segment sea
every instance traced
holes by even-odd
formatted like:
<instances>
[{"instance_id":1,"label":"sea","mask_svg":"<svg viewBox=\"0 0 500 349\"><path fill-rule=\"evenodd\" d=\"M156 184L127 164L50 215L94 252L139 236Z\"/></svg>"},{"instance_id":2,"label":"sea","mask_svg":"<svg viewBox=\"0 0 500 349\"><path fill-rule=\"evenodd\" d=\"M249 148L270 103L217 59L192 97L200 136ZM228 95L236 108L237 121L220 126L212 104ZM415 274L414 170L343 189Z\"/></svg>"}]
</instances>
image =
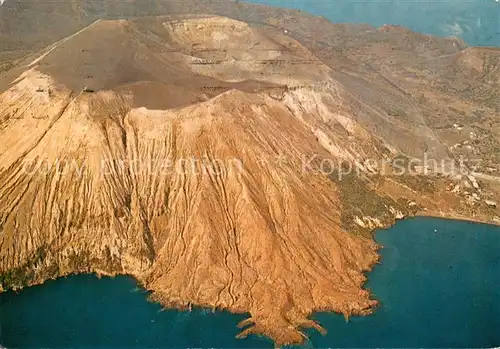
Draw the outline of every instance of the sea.
<instances>
[{"instance_id":1,"label":"sea","mask_svg":"<svg viewBox=\"0 0 500 349\"><path fill-rule=\"evenodd\" d=\"M259 3L267 5L297 9L323 17L335 23L366 23L379 28L385 24L401 25L417 32L444 37L453 36L461 38L470 46L500 46L500 0L251 0L247 2Z\"/></svg>"},{"instance_id":2,"label":"sea","mask_svg":"<svg viewBox=\"0 0 500 349\"><path fill-rule=\"evenodd\" d=\"M500 347L500 227L463 221L419 217L400 221L389 229L376 231L376 240L383 246L381 264L368 274L367 287L380 303L374 314L364 317L352 317L347 323L344 317L334 313L318 313L311 316L329 331L324 336L313 330L307 330L308 340L301 348L482 348ZM167 348L206 347L229 348L274 348L270 339L254 336L240 340L234 338L240 330L235 326L249 315L195 308L189 312L166 309L148 299L148 294L131 277L99 278L93 275L78 275L52 281L20 291L0 294L0 344L8 348ZM496 0L418 0L252 0L259 3L298 9L322 16L334 22L368 23L377 27L386 24L398 24L423 33L441 36L456 36L474 46L500 46L500 3Z\"/></svg>"},{"instance_id":3,"label":"sea","mask_svg":"<svg viewBox=\"0 0 500 349\"><path fill-rule=\"evenodd\" d=\"M324 336L314 330L306 331L309 339L301 348L483 348L500 347L500 227L469 222L418 217L400 221L391 228L376 232L376 240L383 246L381 263L370 272L366 286L380 303L372 315L363 317L351 317L347 323L343 316L333 313L318 313L311 316L329 331ZM52 281L17 292L0 293L0 343L8 348L183 348L189 347L244 348L274 348L273 343L267 338L256 336L240 339L235 338L239 330L236 325L248 315L194 308L191 312L166 309L148 299L148 294L130 277L101 278L91 275L78 275Z\"/></svg>"}]
</instances>

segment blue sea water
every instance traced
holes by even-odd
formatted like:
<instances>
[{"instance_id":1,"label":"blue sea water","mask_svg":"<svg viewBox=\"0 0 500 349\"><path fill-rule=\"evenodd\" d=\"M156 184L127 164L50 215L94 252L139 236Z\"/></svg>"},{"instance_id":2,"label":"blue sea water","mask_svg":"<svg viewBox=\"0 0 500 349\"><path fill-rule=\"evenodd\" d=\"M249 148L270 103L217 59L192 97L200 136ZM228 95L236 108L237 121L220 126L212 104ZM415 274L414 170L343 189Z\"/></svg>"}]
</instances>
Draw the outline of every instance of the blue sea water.
<instances>
[{"instance_id":1,"label":"blue sea water","mask_svg":"<svg viewBox=\"0 0 500 349\"><path fill-rule=\"evenodd\" d=\"M264 346L270 347L272 342L253 338L243 341L236 341L234 337L239 331L236 325L246 316L198 309L188 312L165 310L158 304L147 300L148 293L141 289L132 278L124 276L100 279L92 275L78 275L54 281L50 281L42 285L26 289L19 293L11 293L0 295L0 343L8 348L142 348L228 347L252 348Z\"/></svg>"},{"instance_id":2,"label":"blue sea water","mask_svg":"<svg viewBox=\"0 0 500 349\"><path fill-rule=\"evenodd\" d=\"M495 0L247 0L251 2L302 10L315 15L320 15L335 23L367 23L377 27L387 24L393 24L402 25L415 31L438 36L456 36L461 38L470 45L477 46L500 46L500 3Z\"/></svg>"},{"instance_id":3,"label":"blue sea water","mask_svg":"<svg viewBox=\"0 0 500 349\"><path fill-rule=\"evenodd\" d=\"M318 314L313 316L330 330L326 337L313 333L311 340L315 347L386 347L437 348L488 348L500 346L500 227L461 221L445 220L433 218L415 218L398 222L393 228L376 232L376 241L383 245L381 265L377 266L368 276L369 280L366 286L373 292L380 305L373 316L352 318L347 324L341 317L330 314Z\"/></svg>"},{"instance_id":4,"label":"blue sea water","mask_svg":"<svg viewBox=\"0 0 500 349\"><path fill-rule=\"evenodd\" d=\"M351 318L347 323L342 316L331 313L320 313L313 316L329 331L325 337L314 331L308 331L309 341L303 347L374 347L479 348L500 346L500 227L472 223L426 218L417 218L399 222L392 228L378 232L375 239L385 247L381 251L383 263L371 272L366 286L372 290L380 305L372 316ZM272 348L273 344L267 339L253 336L242 341L234 338L238 331L236 324L246 316L198 309L188 312L169 310L162 311L160 305L147 301L147 295L130 277L105 278L99 279L91 275L79 275L47 283L21 291L0 294L0 344L8 347L25 348L112 348L179 347ZM494 0L426 0L250 0L258 3L299 9L323 16L334 22L368 23L378 27L384 24L399 24L420 32L441 36L453 35L463 38L469 45L500 46L500 4Z\"/></svg>"},{"instance_id":5,"label":"blue sea water","mask_svg":"<svg viewBox=\"0 0 500 349\"><path fill-rule=\"evenodd\" d=\"M377 232L375 239L385 247L381 250L382 263L370 273L367 285L381 303L373 315L366 317L353 317L347 323L342 316L331 313L321 313L313 315L328 331L326 337L311 330L305 348L334 347L350 348L357 347L400 348L480 348L500 346L500 227L466 222L428 218L416 218L398 222L393 228ZM90 275L79 275L45 283L16 293L12 292L0 294L0 343L7 347L30 348L48 347L53 348L170 348L175 347L272 348L273 344L267 339L254 336L241 341L234 338L238 331L236 324L246 316L196 309L190 312L171 310L162 311L159 305L147 300L147 294L129 277L104 278L100 279Z\"/></svg>"}]
</instances>

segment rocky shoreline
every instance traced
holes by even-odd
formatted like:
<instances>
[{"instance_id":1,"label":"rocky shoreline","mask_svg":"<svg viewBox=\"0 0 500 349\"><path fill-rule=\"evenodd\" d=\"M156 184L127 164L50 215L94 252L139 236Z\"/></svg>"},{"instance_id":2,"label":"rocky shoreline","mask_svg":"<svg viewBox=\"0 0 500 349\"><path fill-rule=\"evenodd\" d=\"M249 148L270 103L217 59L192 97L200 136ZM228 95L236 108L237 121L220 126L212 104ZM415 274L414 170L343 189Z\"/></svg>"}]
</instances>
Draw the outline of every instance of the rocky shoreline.
<instances>
[{"instance_id":1,"label":"rocky shoreline","mask_svg":"<svg viewBox=\"0 0 500 349\"><path fill-rule=\"evenodd\" d=\"M336 25L319 18L261 6L241 5L251 9L249 23L221 16L187 14L98 21L51 45L39 55L32 52L0 78L0 187L0 283L4 290L76 273L134 276L162 305L183 308L198 306L250 314L241 336L253 333L267 336L280 346L304 341L303 327L322 328L308 317L315 311L334 311L348 316L369 314L376 303L363 287L367 273L379 260L378 245L373 238L373 230L394 224L395 220L423 212L477 219L499 216L499 209L482 201L500 197L499 183L488 177L474 179L443 174L446 167L427 175L429 168L414 161L430 158L454 165L460 155L478 155L485 171L495 172L498 118L498 51L464 47L457 40L429 37L397 27L355 29L352 25ZM229 4L227 8L208 11L243 13L239 5ZM398 161L411 173L396 176ZM71 171L61 171L60 163L74 165ZM190 168L185 159L199 159ZM177 165L164 169L166 159ZM471 164L462 165L470 172Z\"/></svg>"}]
</instances>

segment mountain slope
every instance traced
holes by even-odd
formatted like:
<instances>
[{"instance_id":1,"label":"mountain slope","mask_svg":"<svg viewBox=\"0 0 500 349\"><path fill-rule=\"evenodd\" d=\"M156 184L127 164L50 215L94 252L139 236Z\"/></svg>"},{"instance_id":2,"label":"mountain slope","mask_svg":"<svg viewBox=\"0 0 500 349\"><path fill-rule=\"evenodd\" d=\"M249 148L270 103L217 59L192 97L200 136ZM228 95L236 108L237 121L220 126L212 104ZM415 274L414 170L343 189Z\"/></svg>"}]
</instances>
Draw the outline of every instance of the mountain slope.
<instances>
[{"instance_id":1,"label":"mountain slope","mask_svg":"<svg viewBox=\"0 0 500 349\"><path fill-rule=\"evenodd\" d=\"M17 82L0 97L4 109L1 113L0 184L2 233L0 243L2 273L9 274L4 287L18 286L19 276L29 283L74 272L126 273L136 276L162 303L180 305L195 304L251 313L255 327L243 331L267 334L278 343L302 341L298 327L316 325L306 318L313 310L332 309L347 314L368 312L373 302L360 287L365 277L361 274L377 260L376 246L370 239L351 235L340 227L341 206L335 185L318 171L303 169L302 156L315 154L326 157L330 154L317 143L315 134L291 111L287 105L272 95L283 92L282 82L307 84L319 78L329 68L320 64L300 76L301 67L290 77L290 67L277 68L271 63L277 60L311 59L310 54L291 39L265 36L240 22L221 18L163 19L165 41L160 44L136 31L142 22L110 21L99 22L52 48L38 60L31 62ZM234 44L238 35L244 43L263 46L250 54L229 48L230 60L241 60L220 71L191 65L194 57L183 52L191 43L190 26L196 26L209 48L200 48L200 55L206 55L221 40L211 41L231 28L235 37L226 42ZM162 111L148 109L133 97L150 82L180 86L207 102L183 101L188 105ZM250 72L258 77L258 69L269 78L258 83L259 89L254 92L234 89L251 85L249 80L236 81ZM218 96L212 98L201 90L206 82L216 84ZM169 99L172 95L155 88L156 98ZM286 50L290 43L298 46L293 53ZM81 70L71 70L70 66L82 66ZM85 90L78 90L78 84L88 86ZM98 32L101 41L91 40ZM259 58L269 58L264 65ZM183 28L171 30L180 23ZM132 83L134 91L126 90Z\"/></svg>"},{"instance_id":2,"label":"mountain slope","mask_svg":"<svg viewBox=\"0 0 500 349\"><path fill-rule=\"evenodd\" d=\"M473 54L477 49L464 50L454 40L429 38L434 49L426 53L447 59L454 69L436 64L432 80L427 57L411 60L407 54L398 53L399 61L383 56L377 61L369 43L411 51L408 43L424 39L415 33L395 34L399 28L365 29L339 27L308 17L298 24L290 18L269 20L263 16L260 26L213 15L176 15L113 20L100 20L16 62L15 67L4 72L0 84L0 277L2 289L16 288L73 273L130 274L137 278L162 304L183 307L198 305L251 313L241 336L251 333L266 334L278 344L302 342L302 327L322 328L307 318L313 311L332 310L346 315L368 314L376 303L363 288L364 274L378 259L371 231L417 211L493 221L500 212L482 202L472 202L460 192L446 190L449 185L469 186L469 193L494 198L500 193L494 179L476 188L473 180L459 173L394 172L394 161L428 156L454 164L458 150L451 149L455 118L462 117L463 127L474 127L465 111L482 108L484 118L492 123L490 143L495 141L499 121L494 100L477 97L495 93L497 51ZM451 94L442 87L467 80L482 89L468 95ZM487 139L481 139L475 150L481 158L494 163L495 154L480 147ZM331 39L315 31L314 20L339 34ZM445 97L449 103L440 120L431 116L434 107L441 106ZM257 19L265 6L246 15ZM463 76L452 76L461 66ZM401 34L412 38L400 43Z\"/></svg>"}]
</instances>

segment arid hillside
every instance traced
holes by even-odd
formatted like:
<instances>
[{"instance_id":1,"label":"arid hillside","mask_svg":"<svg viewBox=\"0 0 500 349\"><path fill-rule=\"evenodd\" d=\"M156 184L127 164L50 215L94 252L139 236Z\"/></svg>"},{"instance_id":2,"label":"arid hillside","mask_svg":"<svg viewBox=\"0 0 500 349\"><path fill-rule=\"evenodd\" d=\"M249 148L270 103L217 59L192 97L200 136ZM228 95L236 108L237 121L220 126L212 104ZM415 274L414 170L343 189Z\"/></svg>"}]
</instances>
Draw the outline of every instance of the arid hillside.
<instances>
[{"instance_id":1,"label":"arid hillside","mask_svg":"<svg viewBox=\"0 0 500 349\"><path fill-rule=\"evenodd\" d=\"M412 33L403 28L338 25L299 13L269 8L231 3L222 9L219 3L201 2L196 10L227 15L185 14L130 17L132 13L150 15L170 7L182 13L179 3L155 2L125 11L123 5L102 2L108 12L125 18L102 20L92 11L98 2L82 1L54 10L37 1L17 2L8 0L0 9L0 17L19 10L26 16L39 6L40 13L55 12L68 35L60 38L53 27L39 31L40 42L49 41L43 48L25 38L13 19L4 22L3 40L19 53L4 60L0 89L0 289L18 288L73 273L94 272L106 275L127 274L134 276L165 306L222 308L251 315L242 325L242 337L251 333L264 334L280 345L303 341L303 327L323 328L307 318L313 311L332 310L348 316L369 314L376 302L363 287L365 273L378 260L377 247L370 233L412 213L500 222L498 165L500 144L499 88L499 49L468 48L456 39L443 39ZM235 15L240 6L246 7L245 22ZM71 22L67 14L82 13L78 20Z\"/></svg>"}]
</instances>

